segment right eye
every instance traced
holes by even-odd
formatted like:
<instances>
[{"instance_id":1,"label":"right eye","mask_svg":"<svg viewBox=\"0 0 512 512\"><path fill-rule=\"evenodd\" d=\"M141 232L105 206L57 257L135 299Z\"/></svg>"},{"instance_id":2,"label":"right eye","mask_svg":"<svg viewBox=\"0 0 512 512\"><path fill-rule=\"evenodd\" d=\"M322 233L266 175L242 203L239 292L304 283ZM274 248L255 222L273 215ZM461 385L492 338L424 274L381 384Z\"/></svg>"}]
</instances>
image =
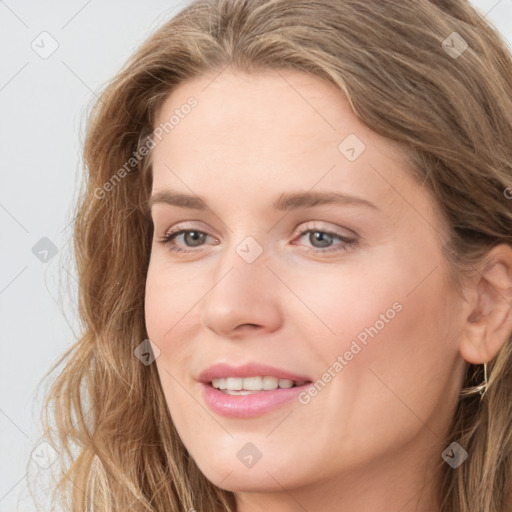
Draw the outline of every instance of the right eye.
<instances>
[{"instance_id":1,"label":"right eye","mask_svg":"<svg viewBox=\"0 0 512 512\"><path fill-rule=\"evenodd\" d=\"M169 232L168 232L157 241L168 248L169 251L176 252L193 252L193 249L183 248L174 243L174 240L180 236L183 236L183 240L186 246L190 243L190 247L199 247L209 235L207 233L194 229L180 229L178 228Z\"/></svg>"}]
</instances>

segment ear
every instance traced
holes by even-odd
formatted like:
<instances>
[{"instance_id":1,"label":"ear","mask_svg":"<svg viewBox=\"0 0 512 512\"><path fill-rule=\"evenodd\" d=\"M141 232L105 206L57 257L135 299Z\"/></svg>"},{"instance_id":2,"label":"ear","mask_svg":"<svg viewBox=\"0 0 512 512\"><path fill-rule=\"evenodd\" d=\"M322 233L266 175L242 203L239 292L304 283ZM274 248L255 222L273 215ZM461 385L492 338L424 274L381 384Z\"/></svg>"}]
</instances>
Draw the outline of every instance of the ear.
<instances>
[{"instance_id":1,"label":"ear","mask_svg":"<svg viewBox=\"0 0 512 512\"><path fill-rule=\"evenodd\" d=\"M512 334L512 247L504 244L495 247L489 251L472 281L468 306L469 313L466 319L459 347L460 354L468 362L474 364L483 364L493 359Z\"/></svg>"}]
</instances>

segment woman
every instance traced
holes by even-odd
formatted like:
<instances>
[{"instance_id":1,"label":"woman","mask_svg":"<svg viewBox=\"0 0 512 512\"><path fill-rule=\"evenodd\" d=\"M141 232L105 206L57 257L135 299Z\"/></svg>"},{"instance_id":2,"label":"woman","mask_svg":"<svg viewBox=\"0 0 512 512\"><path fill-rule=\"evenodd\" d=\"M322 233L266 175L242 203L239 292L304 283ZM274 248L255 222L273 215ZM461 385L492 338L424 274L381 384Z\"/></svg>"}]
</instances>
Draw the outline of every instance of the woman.
<instances>
[{"instance_id":1,"label":"woman","mask_svg":"<svg viewBox=\"0 0 512 512\"><path fill-rule=\"evenodd\" d=\"M46 434L59 448L62 470L58 490L71 510L204 511L388 510L426 512L506 512L512 505L512 350L512 99L511 55L500 37L466 1L198 0L183 10L148 39L104 91L91 116L85 148L87 185L77 210L75 244L84 334L62 358L63 367L45 403L58 428Z\"/></svg>"}]
</instances>

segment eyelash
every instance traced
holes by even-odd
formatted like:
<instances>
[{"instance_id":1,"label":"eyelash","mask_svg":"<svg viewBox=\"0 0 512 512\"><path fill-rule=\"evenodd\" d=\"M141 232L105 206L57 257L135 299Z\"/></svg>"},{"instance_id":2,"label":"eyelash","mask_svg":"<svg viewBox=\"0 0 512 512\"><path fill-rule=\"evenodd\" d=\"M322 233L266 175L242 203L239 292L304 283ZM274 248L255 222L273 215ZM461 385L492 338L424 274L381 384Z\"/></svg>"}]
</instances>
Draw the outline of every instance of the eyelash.
<instances>
[{"instance_id":1,"label":"eyelash","mask_svg":"<svg viewBox=\"0 0 512 512\"><path fill-rule=\"evenodd\" d=\"M338 233L319 229L312 227L307 227L309 228L299 232L298 239L302 238L306 234L312 232L325 234L341 240L344 244L341 248L332 248L332 247L324 249L314 248L308 248L308 252L311 252L315 254L324 254L334 252L340 252L348 250L357 244L357 240L342 235ZM176 253L188 253L195 252L195 249L185 249L177 246L170 242L176 237L185 233L194 232L204 234L208 236L208 234L202 231L195 229L183 229L177 228L168 232L157 241L167 247L169 251Z\"/></svg>"}]
</instances>

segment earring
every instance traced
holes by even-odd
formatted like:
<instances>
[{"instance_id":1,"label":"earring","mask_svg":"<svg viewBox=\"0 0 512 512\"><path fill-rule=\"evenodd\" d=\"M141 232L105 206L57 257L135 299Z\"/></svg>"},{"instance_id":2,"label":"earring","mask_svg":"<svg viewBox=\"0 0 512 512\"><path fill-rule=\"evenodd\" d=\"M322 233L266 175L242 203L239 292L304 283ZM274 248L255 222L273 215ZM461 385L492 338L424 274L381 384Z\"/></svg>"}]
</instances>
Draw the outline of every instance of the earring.
<instances>
[{"instance_id":1,"label":"earring","mask_svg":"<svg viewBox=\"0 0 512 512\"><path fill-rule=\"evenodd\" d=\"M487 368L487 364L485 363L483 364L484 372L484 383L479 386L480 388L479 392L481 396L481 400L482 399L488 388Z\"/></svg>"}]
</instances>

